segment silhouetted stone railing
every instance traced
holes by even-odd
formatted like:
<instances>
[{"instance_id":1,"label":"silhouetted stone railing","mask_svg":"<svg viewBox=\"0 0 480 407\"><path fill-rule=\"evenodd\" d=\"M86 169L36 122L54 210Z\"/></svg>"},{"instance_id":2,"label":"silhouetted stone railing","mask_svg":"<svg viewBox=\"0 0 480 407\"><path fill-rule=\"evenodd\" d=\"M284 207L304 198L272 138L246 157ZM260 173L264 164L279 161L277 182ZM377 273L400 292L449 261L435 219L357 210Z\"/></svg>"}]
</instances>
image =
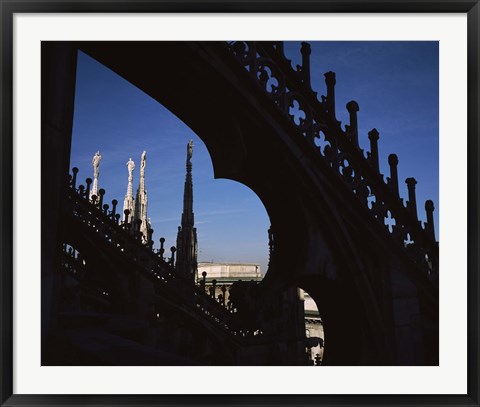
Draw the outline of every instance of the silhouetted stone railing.
<instances>
[{"instance_id":1,"label":"silhouetted stone railing","mask_svg":"<svg viewBox=\"0 0 480 407\"><path fill-rule=\"evenodd\" d=\"M399 195L397 170L398 158L394 153L389 156L390 175L385 182L379 170L378 143L379 133L375 128L368 133L370 144L370 151L365 155L358 142L358 127L357 114L359 107L357 102L351 101L346 105L350 119L344 131L336 118L335 105L335 88L336 80L334 71L325 73L326 95L319 100L311 87L310 76L310 44L303 42L301 46L302 65L294 69L285 55L282 42L236 42L227 43L227 47L241 65L249 72L252 79L269 97L292 125L292 134L298 134L318 153L318 157L332 169L332 176L336 178L353 193L352 199L356 200L369 210L373 218L382 224L393 240L401 244L412 259L423 269L430 279L436 280L438 276L438 245L435 239L435 231L433 218L434 204L428 199L425 204L426 217L427 221L422 224L418 219L415 192L415 178L407 178L408 200L405 205ZM304 117L298 117L299 112L303 113ZM395 224L386 224L387 219Z\"/></svg>"},{"instance_id":2,"label":"silhouetted stone railing","mask_svg":"<svg viewBox=\"0 0 480 407\"><path fill-rule=\"evenodd\" d=\"M175 272L175 247L171 247L171 256L168 260L164 256L164 238L160 238L160 249L154 250L152 241L153 229L146 244L142 243L142 237L136 224L129 222L129 213L125 210L125 220L121 221L117 210L118 200L113 200L111 208L103 202L105 193L104 189L99 189L99 197L93 195L89 198L92 180L88 178L85 186L76 184L78 169L73 167L68 190L68 199L71 206L72 215L116 250L123 254L133 261L144 274L159 289L158 293L166 292L184 306L188 307L194 312L199 313L210 320L228 334L237 338L254 335L247 335L243 332L229 328L230 324L237 311L231 304L225 303L224 297L215 298L205 292L205 286L199 285L193 285L191 281L181 274ZM64 245L62 264L69 274L73 275L84 267L83 263L74 250Z\"/></svg>"}]
</instances>

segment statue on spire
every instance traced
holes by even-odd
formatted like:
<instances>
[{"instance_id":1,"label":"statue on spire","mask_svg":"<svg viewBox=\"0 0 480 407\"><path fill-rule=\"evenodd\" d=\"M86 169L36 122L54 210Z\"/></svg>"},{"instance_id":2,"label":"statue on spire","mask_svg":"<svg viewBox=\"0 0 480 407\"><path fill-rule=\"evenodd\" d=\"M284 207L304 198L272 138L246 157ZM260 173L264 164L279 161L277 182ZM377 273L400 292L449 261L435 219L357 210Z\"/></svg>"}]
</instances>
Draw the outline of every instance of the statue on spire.
<instances>
[{"instance_id":1,"label":"statue on spire","mask_svg":"<svg viewBox=\"0 0 480 407\"><path fill-rule=\"evenodd\" d=\"M135 169L135 165L133 160L130 157L129 160L126 164L128 169L129 177L129 178L132 177L133 170Z\"/></svg>"},{"instance_id":2,"label":"statue on spire","mask_svg":"<svg viewBox=\"0 0 480 407\"><path fill-rule=\"evenodd\" d=\"M146 151L143 151L142 155L141 156L141 163L140 172L140 176L144 176L146 164Z\"/></svg>"},{"instance_id":3,"label":"statue on spire","mask_svg":"<svg viewBox=\"0 0 480 407\"><path fill-rule=\"evenodd\" d=\"M94 171L94 176L93 183L89 198L91 199L93 195L97 196L98 198L98 186L99 168L100 162L102 157L99 152L98 150L93 157L92 162L93 167Z\"/></svg>"},{"instance_id":4,"label":"statue on spire","mask_svg":"<svg viewBox=\"0 0 480 407\"><path fill-rule=\"evenodd\" d=\"M187 145L187 162L189 162L191 160L193 151L193 141L191 138Z\"/></svg>"},{"instance_id":5,"label":"statue on spire","mask_svg":"<svg viewBox=\"0 0 480 407\"><path fill-rule=\"evenodd\" d=\"M124 208L123 206L124 214L123 219L124 221L128 218L125 214L125 210L128 210L130 219L131 220L133 219L134 211L133 187L133 171L135 168L134 162L130 157L129 160L126 164L128 172L128 177L127 192L125 196L124 203Z\"/></svg>"},{"instance_id":6,"label":"statue on spire","mask_svg":"<svg viewBox=\"0 0 480 407\"><path fill-rule=\"evenodd\" d=\"M147 191L145 185L145 178L146 156L146 150L141 155L140 171L140 175L139 184L137 191L134 208L133 219L141 221L139 230L142 234L142 242L146 244L148 243L149 235L149 229L151 229L151 225L148 221L147 212L147 206L148 202L147 195Z\"/></svg>"},{"instance_id":7,"label":"statue on spire","mask_svg":"<svg viewBox=\"0 0 480 407\"><path fill-rule=\"evenodd\" d=\"M99 174L99 167L102 156L100 154L98 150L93 157L92 162L94 170L94 178L98 178Z\"/></svg>"}]
</instances>

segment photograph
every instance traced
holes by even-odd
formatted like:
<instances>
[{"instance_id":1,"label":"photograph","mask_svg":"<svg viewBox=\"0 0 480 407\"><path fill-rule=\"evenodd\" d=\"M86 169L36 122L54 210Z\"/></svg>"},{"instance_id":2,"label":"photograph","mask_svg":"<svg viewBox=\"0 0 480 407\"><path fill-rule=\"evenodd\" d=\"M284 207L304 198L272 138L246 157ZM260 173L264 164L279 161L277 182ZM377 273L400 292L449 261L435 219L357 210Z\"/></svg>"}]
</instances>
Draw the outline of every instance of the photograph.
<instances>
[{"instance_id":1,"label":"photograph","mask_svg":"<svg viewBox=\"0 0 480 407\"><path fill-rule=\"evenodd\" d=\"M239 406L479 406L479 250L478 181L480 148L478 128L480 0L448 2L320 0L291 2L222 0L88 2L0 0L2 44L0 48L1 149L0 406Z\"/></svg>"}]
</instances>

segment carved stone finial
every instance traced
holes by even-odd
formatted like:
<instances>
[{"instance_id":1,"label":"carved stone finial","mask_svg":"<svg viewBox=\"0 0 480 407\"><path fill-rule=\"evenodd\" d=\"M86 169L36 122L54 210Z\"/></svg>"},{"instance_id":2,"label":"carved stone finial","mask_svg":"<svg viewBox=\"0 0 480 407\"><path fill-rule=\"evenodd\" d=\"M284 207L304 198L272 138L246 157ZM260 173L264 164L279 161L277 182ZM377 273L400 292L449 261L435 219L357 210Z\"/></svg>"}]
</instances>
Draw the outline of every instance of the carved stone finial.
<instances>
[{"instance_id":1,"label":"carved stone finial","mask_svg":"<svg viewBox=\"0 0 480 407\"><path fill-rule=\"evenodd\" d=\"M417 183L416 179L412 177L405 179L405 183L406 183L408 187L412 187L414 188Z\"/></svg>"},{"instance_id":2,"label":"carved stone finial","mask_svg":"<svg viewBox=\"0 0 480 407\"><path fill-rule=\"evenodd\" d=\"M327 71L329 72L324 73L325 79L326 84L329 85L335 85L336 83L336 76L335 72L331 71Z\"/></svg>"},{"instance_id":3,"label":"carved stone finial","mask_svg":"<svg viewBox=\"0 0 480 407\"><path fill-rule=\"evenodd\" d=\"M375 168L378 173L379 171L379 165L378 148L379 132L375 128L368 132L368 137L370 141L370 152L369 156L370 164Z\"/></svg>"},{"instance_id":4,"label":"carved stone finial","mask_svg":"<svg viewBox=\"0 0 480 407\"><path fill-rule=\"evenodd\" d=\"M170 249L171 253L170 263L172 267L175 265L175 257L176 247L174 246L173 245Z\"/></svg>"},{"instance_id":5,"label":"carved stone finial","mask_svg":"<svg viewBox=\"0 0 480 407\"><path fill-rule=\"evenodd\" d=\"M79 169L77 167L73 167L72 169L73 177L72 175L71 185L73 189L76 189L76 180Z\"/></svg>"},{"instance_id":6,"label":"carved stone finial","mask_svg":"<svg viewBox=\"0 0 480 407\"><path fill-rule=\"evenodd\" d=\"M335 112L335 92L336 76L335 72L329 71L324 74L325 78L325 82L327 87L327 96L326 98L327 110L331 115L334 119L336 117Z\"/></svg>"},{"instance_id":7,"label":"carved stone finial","mask_svg":"<svg viewBox=\"0 0 480 407\"><path fill-rule=\"evenodd\" d=\"M133 160L130 158L129 157L129 161L126 163L129 174L130 175L133 171L135 169L135 165Z\"/></svg>"},{"instance_id":8,"label":"carved stone finial","mask_svg":"<svg viewBox=\"0 0 480 407\"><path fill-rule=\"evenodd\" d=\"M396 154L390 154L388 158L388 162L390 166L397 166L399 162L398 158Z\"/></svg>"},{"instance_id":9,"label":"carved stone finial","mask_svg":"<svg viewBox=\"0 0 480 407\"><path fill-rule=\"evenodd\" d=\"M134 210L133 187L133 170L135 169L135 165L134 161L130 158L126 164L128 172L128 177L127 192L124 199L124 205L123 207L124 211L129 209L129 213L133 214ZM125 216L122 220L126 221Z\"/></svg>"},{"instance_id":10,"label":"carved stone finial","mask_svg":"<svg viewBox=\"0 0 480 407\"><path fill-rule=\"evenodd\" d=\"M432 200L427 200L425 203L425 209L427 213L433 213L434 209L434 204Z\"/></svg>"},{"instance_id":11,"label":"carved stone finial","mask_svg":"<svg viewBox=\"0 0 480 407\"><path fill-rule=\"evenodd\" d=\"M357 102L355 101L351 101L347 103L346 107L348 112L351 113L355 113L359 111L359 106Z\"/></svg>"},{"instance_id":12,"label":"carved stone finial","mask_svg":"<svg viewBox=\"0 0 480 407\"><path fill-rule=\"evenodd\" d=\"M147 239L148 245L151 250L153 246L153 241L152 239L154 231L154 229L153 228L149 228L147 231L148 234Z\"/></svg>"},{"instance_id":13,"label":"carved stone finial","mask_svg":"<svg viewBox=\"0 0 480 407\"><path fill-rule=\"evenodd\" d=\"M145 169L146 165L146 151L143 151L142 155L141 156L140 176L144 176Z\"/></svg>"},{"instance_id":14,"label":"carved stone finial","mask_svg":"<svg viewBox=\"0 0 480 407\"><path fill-rule=\"evenodd\" d=\"M216 290L217 280L215 279L213 279L211 283L212 283L212 290L211 292L212 298L215 298L215 294Z\"/></svg>"},{"instance_id":15,"label":"carved stone finial","mask_svg":"<svg viewBox=\"0 0 480 407\"><path fill-rule=\"evenodd\" d=\"M393 193L398 197L399 197L398 181L398 172L397 168L398 164L398 158L396 154L390 154L388 158L388 162L390 167L390 178L387 179L389 185Z\"/></svg>"},{"instance_id":16,"label":"carved stone finial","mask_svg":"<svg viewBox=\"0 0 480 407\"><path fill-rule=\"evenodd\" d=\"M99 198L99 202L98 203L99 207L102 207L103 203L103 199L106 191L102 188L100 190L99 188L98 194Z\"/></svg>"},{"instance_id":17,"label":"carved stone finial","mask_svg":"<svg viewBox=\"0 0 480 407\"><path fill-rule=\"evenodd\" d=\"M99 168L100 162L102 157L99 152L98 150L93 157L92 162L93 167L94 171L93 184L89 197L91 199L93 195L97 195L98 198L98 186Z\"/></svg>"},{"instance_id":18,"label":"carved stone finial","mask_svg":"<svg viewBox=\"0 0 480 407\"><path fill-rule=\"evenodd\" d=\"M378 141L379 139L379 133L376 128L375 128L368 132L368 137L370 141Z\"/></svg>"},{"instance_id":19,"label":"carved stone finial","mask_svg":"<svg viewBox=\"0 0 480 407\"><path fill-rule=\"evenodd\" d=\"M161 259L164 260L163 253L164 255L165 250L164 248L165 238L162 237L158 240L160 241L160 245L159 252L158 252Z\"/></svg>"},{"instance_id":20,"label":"carved stone finial","mask_svg":"<svg viewBox=\"0 0 480 407\"><path fill-rule=\"evenodd\" d=\"M187 145L186 174L184 187L183 202L183 209L181 217L181 224L178 228L176 245L178 250L177 257L176 268L178 272L191 279L191 283L195 284L195 276L197 272L197 252L198 248L196 228L194 226L193 197L192 165L191 161L193 150L193 141L191 138Z\"/></svg>"},{"instance_id":21,"label":"carved stone finial","mask_svg":"<svg viewBox=\"0 0 480 407\"><path fill-rule=\"evenodd\" d=\"M407 178L405 181L407 185L409 199L407 203L407 208L417 221L418 219L416 201L415 187L417 183L416 179L411 177L412 178Z\"/></svg>"},{"instance_id":22,"label":"carved stone finial","mask_svg":"<svg viewBox=\"0 0 480 407\"><path fill-rule=\"evenodd\" d=\"M102 157L98 150L93 157L92 162L94 170L94 178L98 178L99 172L99 165Z\"/></svg>"},{"instance_id":23,"label":"carved stone finial","mask_svg":"<svg viewBox=\"0 0 480 407\"><path fill-rule=\"evenodd\" d=\"M432 239L435 240L435 235L434 220L433 216L434 208L434 204L432 200L427 200L425 203L425 209L426 213L427 221L425 224L425 230Z\"/></svg>"},{"instance_id":24,"label":"carved stone finial","mask_svg":"<svg viewBox=\"0 0 480 407\"><path fill-rule=\"evenodd\" d=\"M348 131L351 140L354 145L354 146L358 147L359 146L358 141L358 130L357 113L359 110L359 106L357 102L355 101L351 101L347 103L346 107L350 115L350 123Z\"/></svg>"},{"instance_id":25,"label":"carved stone finial","mask_svg":"<svg viewBox=\"0 0 480 407\"><path fill-rule=\"evenodd\" d=\"M137 189L136 197L134 203L133 213L132 216L134 220L139 220L140 222L139 231L142 236L142 243L149 245L148 244L148 230L150 226L148 222L147 207L148 209L148 200L147 191L145 185L146 152L147 151L143 151L141 155L140 162L140 166L139 185Z\"/></svg>"}]
</instances>

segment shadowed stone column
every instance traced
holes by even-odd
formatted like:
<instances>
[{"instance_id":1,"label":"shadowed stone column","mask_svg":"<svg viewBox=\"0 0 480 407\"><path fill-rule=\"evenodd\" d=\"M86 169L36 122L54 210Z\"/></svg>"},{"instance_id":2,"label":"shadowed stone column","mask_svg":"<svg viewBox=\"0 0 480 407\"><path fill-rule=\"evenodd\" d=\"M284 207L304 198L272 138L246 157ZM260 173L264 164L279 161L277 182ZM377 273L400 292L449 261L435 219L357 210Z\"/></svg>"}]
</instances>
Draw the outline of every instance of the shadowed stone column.
<instances>
[{"instance_id":1,"label":"shadowed stone column","mask_svg":"<svg viewBox=\"0 0 480 407\"><path fill-rule=\"evenodd\" d=\"M41 243L42 247L41 262L41 300L42 352L48 345L48 335L56 326L58 302L58 277L56 273L57 257L61 249L61 204L64 190L67 186L73 119L77 55L77 49L73 42L42 42L41 49L41 191Z\"/></svg>"}]
</instances>

